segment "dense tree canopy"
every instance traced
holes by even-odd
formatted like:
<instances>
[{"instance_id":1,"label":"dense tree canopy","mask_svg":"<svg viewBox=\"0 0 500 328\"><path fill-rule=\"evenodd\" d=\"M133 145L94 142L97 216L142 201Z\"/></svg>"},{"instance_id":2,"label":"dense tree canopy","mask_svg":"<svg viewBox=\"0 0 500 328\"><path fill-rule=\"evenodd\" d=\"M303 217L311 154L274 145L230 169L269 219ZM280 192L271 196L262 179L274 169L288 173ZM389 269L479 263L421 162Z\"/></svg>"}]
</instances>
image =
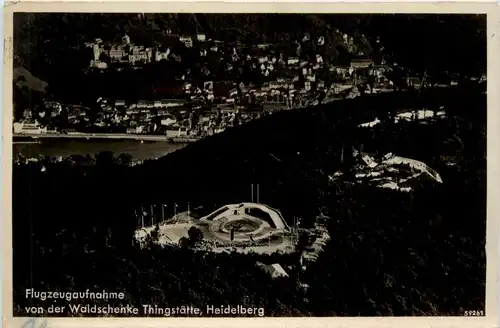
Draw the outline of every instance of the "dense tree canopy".
<instances>
[{"instance_id":1,"label":"dense tree canopy","mask_svg":"<svg viewBox=\"0 0 500 328\"><path fill-rule=\"evenodd\" d=\"M275 114L190 145L163 158L135 167L122 166L111 153L103 153L96 157L95 166L86 167L66 163L50 164L43 173L37 163L14 165L13 177L14 308L16 316L24 314L24 306L31 304L24 296L24 289L32 287L47 290L80 291L87 288L123 291L132 304L156 304L160 306L222 304L263 306L269 316L320 315L462 315L463 300L467 299L469 308L483 309L485 292L486 98L482 91L466 85L466 89L428 90L419 98L411 92L366 96L318 107ZM205 212L221 205L250 199L249 183L260 183L261 202L281 210L285 218L301 217L305 227L311 227L320 211L327 216L331 239L316 264L301 272L297 266L299 254L263 256L196 252L189 247L140 247L131 240L137 224L133 210L152 204L177 203L183 211L188 204ZM387 151L425 161L440 173L444 181L443 185L423 184L410 194L346 183L331 184L327 176L350 162L347 155L343 164L339 161L342 144L347 149L362 145L366 151L383 153ZM425 125L410 123L392 125L385 121L371 129L356 128L357 124L389 112L416 107L417 99L419 107L431 109L445 106L449 119ZM254 265L257 260L266 263L280 262L289 272L290 278L273 280ZM442 156L452 156L458 160L455 166L446 166ZM198 240L197 232L191 231L191 240ZM300 283L308 283L309 289L302 289Z\"/></svg>"}]
</instances>

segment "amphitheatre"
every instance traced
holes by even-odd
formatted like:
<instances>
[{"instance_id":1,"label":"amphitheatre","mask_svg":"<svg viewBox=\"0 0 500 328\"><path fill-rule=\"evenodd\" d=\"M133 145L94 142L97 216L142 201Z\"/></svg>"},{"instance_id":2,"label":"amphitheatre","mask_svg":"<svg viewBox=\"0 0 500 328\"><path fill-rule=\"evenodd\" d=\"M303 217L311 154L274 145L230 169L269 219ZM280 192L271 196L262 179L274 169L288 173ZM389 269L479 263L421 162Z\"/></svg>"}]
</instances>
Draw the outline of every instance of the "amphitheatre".
<instances>
[{"instance_id":1,"label":"amphitheatre","mask_svg":"<svg viewBox=\"0 0 500 328\"><path fill-rule=\"evenodd\" d=\"M224 251L230 249L243 252L270 253L277 251L287 252L293 250L292 233L290 228L279 211L263 204L257 203L241 203L226 205L199 219L195 219L185 212L179 214L171 219L159 224L158 244L178 244L182 237L188 237L188 230L194 226L201 230L204 236L201 248L214 251ZM136 239L141 242L154 230L156 226L150 226L136 230Z\"/></svg>"}]
</instances>

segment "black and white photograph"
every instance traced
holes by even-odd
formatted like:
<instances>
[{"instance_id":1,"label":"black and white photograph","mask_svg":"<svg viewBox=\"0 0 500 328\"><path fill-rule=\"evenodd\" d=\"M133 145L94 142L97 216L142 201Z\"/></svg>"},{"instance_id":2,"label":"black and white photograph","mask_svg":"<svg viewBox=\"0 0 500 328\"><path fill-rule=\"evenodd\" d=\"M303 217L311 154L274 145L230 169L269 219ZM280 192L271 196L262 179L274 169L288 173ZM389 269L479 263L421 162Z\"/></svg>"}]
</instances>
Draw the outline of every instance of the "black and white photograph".
<instances>
[{"instance_id":1,"label":"black and white photograph","mask_svg":"<svg viewBox=\"0 0 500 328\"><path fill-rule=\"evenodd\" d=\"M242 318L249 317L488 317L486 304L487 234L486 146L487 134L487 17L486 13L271 13L65 12L13 12L12 41L12 317Z\"/></svg>"}]
</instances>

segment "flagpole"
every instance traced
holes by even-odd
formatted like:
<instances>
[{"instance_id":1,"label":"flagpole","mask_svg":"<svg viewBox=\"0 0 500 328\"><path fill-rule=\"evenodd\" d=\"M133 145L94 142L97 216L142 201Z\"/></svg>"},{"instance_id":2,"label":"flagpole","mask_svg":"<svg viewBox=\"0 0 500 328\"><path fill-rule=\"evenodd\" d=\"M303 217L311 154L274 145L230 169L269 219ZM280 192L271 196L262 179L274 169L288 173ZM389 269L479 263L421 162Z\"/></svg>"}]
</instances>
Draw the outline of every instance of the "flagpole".
<instances>
[{"instance_id":1,"label":"flagpole","mask_svg":"<svg viewBox=\"0 0 500 328\"><path fill-rule=\"evenodd\" d=\"M298 217L294 216L294 239L297 239L297 218Z\"/></svg>"},{"instance_id":2,"label":"flagpole","mask_svg":"<svg viewBox=\"0 0 500 328\"><path fill-rule=\"evenodd\" d=\"M141 209L141 214L142 224L142 228L144 228L144 210L142 206Z\"/></svg>"},{"instance_id":3,"label":"flagpole","mask_svg":"<svg viewBox=\"0 0 500 328\"><path fill-rule=\"evenodd\" d=\"M341 154L341 163L343 163L344 159L344 143L342 143Z\"/></svg>"},{"instance_id":4,"label":"flagpole","mask_svg":"<svg viewBox=\"0 0 500 328\"><path fill-rule=\"evenodd\" d=\"M295 237L297 240L298 242L299 238L299 226L300 222L298 221L300 221L297 217L297 221L295 229Z\"/></svg>"},{"instance_id":5,"label":"flagpole","mask_svg":"<svg viewBox=\"0 0 500 328\"><path fill-rule=\"evenodd\" d=\"M154 224L154 216L153 205L150 206L151 214L151 222L153 226Z\"/></svg>"},{"instance_id":6,"label":"flagpole","mask_svg":"<svg viewBox=\"0 0 500 328\"><path fill-rule=\"evenodd\" d=\"M294 216L294 223L292 235L292 239L295 241L296 233L296 216Z\"/></svg>"}]
</instances>

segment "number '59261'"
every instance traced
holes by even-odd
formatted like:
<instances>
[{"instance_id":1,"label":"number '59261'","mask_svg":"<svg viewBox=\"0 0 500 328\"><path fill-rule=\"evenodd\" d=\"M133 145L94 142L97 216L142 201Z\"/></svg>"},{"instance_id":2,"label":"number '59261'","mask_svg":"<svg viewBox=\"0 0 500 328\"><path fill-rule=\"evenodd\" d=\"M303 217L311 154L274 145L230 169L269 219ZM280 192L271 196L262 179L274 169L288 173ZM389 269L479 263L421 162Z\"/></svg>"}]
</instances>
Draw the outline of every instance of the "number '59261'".
<instances>
[{"instance_id":1,"label":"number '59261'","mask_svg":"<svg viewBox=\"0 0 500 328\"><path fill-rule=\"evenodd\" d=\"M467 311L464 311L464 316L484 316L484 311L482 310L476 311L478 310L471 310Z\"/></svg>"}]
</instances>

